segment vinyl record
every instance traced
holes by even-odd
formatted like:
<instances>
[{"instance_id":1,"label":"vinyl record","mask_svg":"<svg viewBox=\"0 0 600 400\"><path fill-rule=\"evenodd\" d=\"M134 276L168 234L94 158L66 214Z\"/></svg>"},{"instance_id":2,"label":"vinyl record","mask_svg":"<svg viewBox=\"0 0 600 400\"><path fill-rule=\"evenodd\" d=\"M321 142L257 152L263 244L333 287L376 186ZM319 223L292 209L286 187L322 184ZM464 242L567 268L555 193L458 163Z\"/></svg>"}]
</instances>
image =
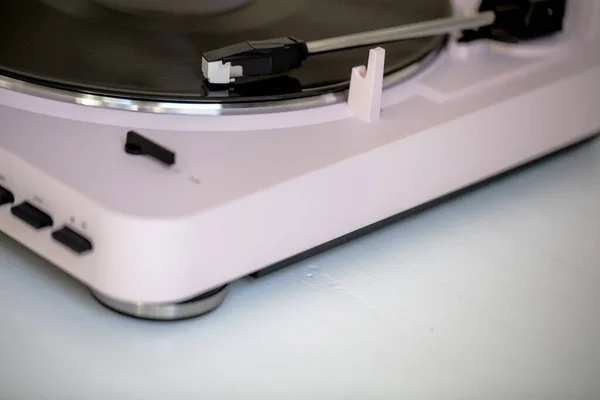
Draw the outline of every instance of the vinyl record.
<instances>
[{"instance_id":1,"label":"vinyl record","mask_svg":"<svg viewBox=\"0 0 600 400\"><path fill-rule=\"evenodd\" d=\"M247 4L225 13L208 15L165 13L135 13L110 7L100 0L0 0L0 74L21 80L60 89L108 96L116 96L142 100L161 101L229 102L275 100L308 96L346 89L352 67L366 63L368 52L365 48L339 51L310 57L301 67L284 77L226 88L208 85L201 72L201 58L203 52L244 41L291 36L304 40L314 40L451 16L452 10L449 0L252 0ZM443 45L444 37L433 37L386 44L386 73L397 71L423 58Z\"/></svg>"}]
</instances>

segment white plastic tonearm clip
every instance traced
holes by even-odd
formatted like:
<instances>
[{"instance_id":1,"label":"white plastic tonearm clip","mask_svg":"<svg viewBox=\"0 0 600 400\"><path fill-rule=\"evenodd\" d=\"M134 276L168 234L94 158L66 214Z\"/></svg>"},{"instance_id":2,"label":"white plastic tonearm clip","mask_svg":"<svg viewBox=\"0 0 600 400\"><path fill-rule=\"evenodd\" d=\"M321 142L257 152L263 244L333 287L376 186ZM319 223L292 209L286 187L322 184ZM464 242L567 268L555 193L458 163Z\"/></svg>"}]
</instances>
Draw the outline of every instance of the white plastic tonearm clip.
<instances>
[{"instance_id":1,"label":"white plastic tonearm clip","mask_svg":"<svg viewBox=\"0 0 600 400\"><path fill-rule=\"evenodd\" d=\"M368 66L359 66L352 69L348 100L348 105L352 113L358 118L366 122L371 122L379 120L381 111L381 102L383 83L385 59L385 49L379 47L370 50L368 62Z\"/></svg>"}]
</instances>

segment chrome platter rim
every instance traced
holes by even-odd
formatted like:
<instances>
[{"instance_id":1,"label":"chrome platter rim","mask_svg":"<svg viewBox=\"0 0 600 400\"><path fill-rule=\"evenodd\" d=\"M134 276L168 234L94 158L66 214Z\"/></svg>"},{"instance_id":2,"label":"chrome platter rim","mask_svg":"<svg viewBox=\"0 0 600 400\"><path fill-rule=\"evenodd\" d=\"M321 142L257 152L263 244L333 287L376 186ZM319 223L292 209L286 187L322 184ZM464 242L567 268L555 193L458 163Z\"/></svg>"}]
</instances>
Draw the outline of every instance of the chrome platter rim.
<instances>
[{"instance_id":1,"label":"chrome platter rim","mask_svg":"<svg viewBox=\"0 0 600 400\"><path fill-rule=\"evenodd\" d=\"M207 103L191 101L155 101L131 99L124 96L107 96L56 88L15 78L0 74L0 88L23 94L56 101L90 107L154 114L167 114L197 116L210 116L260 114L295 111L337 104L347 100L348 89L336 92L299 98L270 101L241 102L237 103ZM419 60L386 76L383 83L384 90L405 82L432 64L446 46L445 41L437 48Z\"/></svg>"}]
</instances>

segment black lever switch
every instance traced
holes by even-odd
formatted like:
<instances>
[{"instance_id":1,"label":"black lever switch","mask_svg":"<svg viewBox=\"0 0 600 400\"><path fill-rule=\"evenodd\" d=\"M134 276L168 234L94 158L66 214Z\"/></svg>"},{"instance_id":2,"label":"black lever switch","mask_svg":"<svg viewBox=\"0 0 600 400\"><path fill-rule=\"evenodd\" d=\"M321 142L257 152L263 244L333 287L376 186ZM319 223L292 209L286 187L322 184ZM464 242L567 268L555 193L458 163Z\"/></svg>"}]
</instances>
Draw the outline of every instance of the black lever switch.
<instances>
[{"instance_id":1,"label":"black lever switch","mask_svg":"<svg viewBox=\"0 0 600 400\"><path fill-rule=\"evenodd\" d=\"M134 155L147 155L169 166L175 164L176 156L174 152L158 144L134 131L129 131L127 134L124 152Z\"/></svg>"}]
</instances>

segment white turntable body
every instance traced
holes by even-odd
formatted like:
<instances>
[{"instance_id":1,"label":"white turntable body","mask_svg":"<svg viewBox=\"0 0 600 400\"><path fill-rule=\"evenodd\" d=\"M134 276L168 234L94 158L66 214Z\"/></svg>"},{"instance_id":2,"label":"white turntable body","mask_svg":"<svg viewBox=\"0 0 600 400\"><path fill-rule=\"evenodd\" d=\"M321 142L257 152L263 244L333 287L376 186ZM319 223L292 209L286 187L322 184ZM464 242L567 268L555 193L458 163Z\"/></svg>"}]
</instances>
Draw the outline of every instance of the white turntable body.
<instances>
[{"instance_id":1,"label":"white turntable body","mask_svg":"<svg viewBox=\"0 0 600 400\"><path fill-rule=\"evenodd\" d=\"M121 110L97 107L98 99L81 97L79 104L41 98L6 88L0 89L0 186L14 194L14 202L0 206L0 230L56 265L94 291L119 302L156 304L181 302L371 224L459 190L580 141L600 132L600 1L580 0L568 3L565 31L557 36L518 45L494 43L450 44L428 67L406 81L382 91L380 117L368 123L355 117L345 102L307 109L222 115L216 105L213 115L174 115L165 110L138 110L124 102ZM176 153L177 162L167 167L150 157L132 156L122 151L126 135L131 129ZM36 230L13 214L10 208L26 202L51 217L52 225ZM94 248L76 252L54 239L51 233L65 226L87 238Z\"/></svg>"}]
</instances>

